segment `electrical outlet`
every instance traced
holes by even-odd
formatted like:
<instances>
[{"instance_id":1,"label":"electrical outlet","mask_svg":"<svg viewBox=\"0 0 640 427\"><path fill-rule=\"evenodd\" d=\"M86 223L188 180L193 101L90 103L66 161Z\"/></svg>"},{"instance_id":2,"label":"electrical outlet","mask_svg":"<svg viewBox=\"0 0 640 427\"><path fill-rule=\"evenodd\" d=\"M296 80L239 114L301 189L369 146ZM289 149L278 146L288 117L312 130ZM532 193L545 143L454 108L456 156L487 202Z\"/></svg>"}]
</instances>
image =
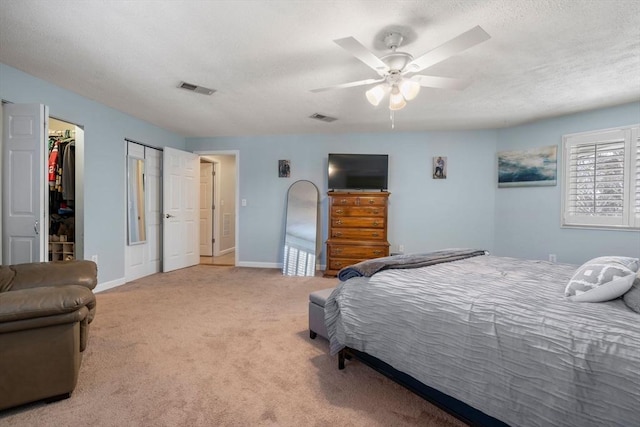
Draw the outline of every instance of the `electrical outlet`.
<instances>
[{"instance_id":1,"label":"electrical outlet","mask_svg":"<svg viewBox=\"0 0 640 427\"><path fill-rule=\"evenodd\" d=\"M398 245L398 249L400 253L404 253L404 245L400 245L402 244Z\"/></svg>"},{"instance_id":2,"label":"electrical outlet","mask_svg":"<svg viewBox=\"0 0 640 427\"><path fill-rule=\"evenodd\" d=\"M550 262L556 263L555 262L557 261L556 254L549 254L548 258Z\"/></svg>"},{"instance_id":3,"label":"electrical outlet","mask_svg":"<svg viewBox=\"0 0 640 427\"><path fill-rule=\"evenodd\" d=\"M97 264L98 264L98 255L92 255L91 257L91 261L92 261Z\"/></svg>"}]
</instances>

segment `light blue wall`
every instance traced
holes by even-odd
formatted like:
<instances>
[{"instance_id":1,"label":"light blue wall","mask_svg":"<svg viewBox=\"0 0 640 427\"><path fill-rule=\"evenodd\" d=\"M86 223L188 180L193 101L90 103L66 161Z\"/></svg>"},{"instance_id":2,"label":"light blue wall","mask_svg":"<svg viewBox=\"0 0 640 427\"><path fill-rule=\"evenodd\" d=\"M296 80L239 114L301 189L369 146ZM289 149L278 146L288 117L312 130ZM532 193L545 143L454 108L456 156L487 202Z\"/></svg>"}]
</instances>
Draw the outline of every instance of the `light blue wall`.
<instances>
[{"instance_id":1,"label":"light blue wall","mask_svg":"<svg viewBox=\"0 0 640 427\"><path fill-rule=\"evenodd\" d=\"M495 254L546 260L549 253L557 254L559 262L580 263L587 259L604 254L640 255L640 232L560 229L560 186L497 189L496 151L529 148L561 143L562 134L640 123L640 102L537 122L532 124L499 130L366 134L340 134L219 138L184 138L4 65L0 63L0 98L15 103L42 103L49 106L51 116L82 125L85 130L85 256L98 254L100 262L99 279L101 283L124 278L125 212L125 151L124 137L159 147L167 146L194 151L219 150L239 150L239 196L249 203L238 212L240 263L271 266L281 262L286 192L290 184L299 179L307 179L315 183L321 191L322 242L327 234L326 165L328 152L371 153L389 153L390 173L389 240L395 252L401 243L409 253L447 247L477 247L489 249ZM432 156L448 156L448 176L446 180L432 180ZM289 179L276 177L278 159L291 159L292 173Z\"/></svg>"},{"instance_id":2,"label":"light blue wall","mask_svg":"<svg viewBox=\"0 0 640 427\"><path fill-rule=\"evenodd\" d=\"M84 244L85 258L97 254L99 258L99 283L124 279L125 215L125 137L157 147L167 146L184 149L185 138L172 133L81 96L24 73L14 68L0 64L0 98L15 103L35 103L49 105L50 116L83 126L85 133L85 174L84 178L85 198L85 229Z\"/></svg>"},{"instance_id":3,"label":"light blue wall","mask_svg":"<svg viewBox=\"0 0 640 427\"><path fill-rule=\"evenodd\" d=\"M570 115L497 131L497 151L505 150L522 149L552 145L558 145L558 185L553 187L534 187L502 188L496 189L495 228L495 254L500 255L534 259L548 259L548 253L557 254L558 262L580 264L594 257L604 255L622 255L640 257L640 231L615 231L560 228L561 214L561 175L562 155L561 151L562 135L640 123L640 103L636 102L620 106Z\"/></svg>"},{"instance_id":4,"label":"light blue wall","mask_svg":"<svg viewBox=\"0 0 640 427\"><path fill-rule=\"evenodd\" d=\"M356 153L380 153L389 155L389 189L391 193L389 209L389 240L395 252L402 243L406 252L416 252L448 247L475 247L493 249L494 241L495 149L496 131L473 131L469 132L430 132L410 133L301 135L215 138L187 138L187 149L194 151L219 150L238 150L240 175L238 189L240 199L247 199L247 207L241 207L238 217L239 235L239 261L270 266L282 262L281 250L283 242L286 191L295 180L306 179L316 184L321 193L322 243L327 238L327 156L329 152ZM434 156L448 156L448 177L444 180L432 180L432 160ZM277 178L278 159L291 160L291 178Z\"/></svg>"}]
</instances>

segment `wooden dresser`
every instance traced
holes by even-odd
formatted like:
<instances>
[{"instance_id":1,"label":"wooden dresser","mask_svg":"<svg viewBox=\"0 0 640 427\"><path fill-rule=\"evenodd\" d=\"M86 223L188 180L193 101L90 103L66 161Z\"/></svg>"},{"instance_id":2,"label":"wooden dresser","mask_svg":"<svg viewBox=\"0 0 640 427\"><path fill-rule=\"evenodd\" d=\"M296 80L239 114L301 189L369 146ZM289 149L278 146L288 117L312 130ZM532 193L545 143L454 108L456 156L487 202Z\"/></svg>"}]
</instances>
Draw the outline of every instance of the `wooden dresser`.
<instances>
[{"instance_id":1,"label":"wooden dresser","mask_svg":"<svg viewBox=\"0 0 640 427\"><path fill-rule=\"evenodd\" d=\"M327 194L329 198L329 228L327 244L327 258L325 276L336 276L340 269L364 260L388 256L390 246L387 240L387 205L390 192L365 192L361 191L345 192L331 192Z\"/></svg>"}]
</instances>

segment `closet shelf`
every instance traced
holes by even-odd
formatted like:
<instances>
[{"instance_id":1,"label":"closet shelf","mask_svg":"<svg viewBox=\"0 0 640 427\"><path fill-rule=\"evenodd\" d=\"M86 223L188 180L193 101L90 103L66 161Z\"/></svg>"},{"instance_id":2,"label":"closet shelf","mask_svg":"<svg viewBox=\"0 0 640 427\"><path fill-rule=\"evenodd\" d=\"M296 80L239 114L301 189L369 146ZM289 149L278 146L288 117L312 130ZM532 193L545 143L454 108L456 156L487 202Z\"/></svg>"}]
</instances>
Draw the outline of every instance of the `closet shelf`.
<instances>
[{"instance_id":1,"label":"closet shelf","mask_svg":"<svg viewBox=\"0 0 640 427\"><path fill-rule=\"evenodd\" d=\"M75 259L75 246L74 242L55 242L49 241L49 261L62 261L71 260Z\"/></svg>"}]
</instances>

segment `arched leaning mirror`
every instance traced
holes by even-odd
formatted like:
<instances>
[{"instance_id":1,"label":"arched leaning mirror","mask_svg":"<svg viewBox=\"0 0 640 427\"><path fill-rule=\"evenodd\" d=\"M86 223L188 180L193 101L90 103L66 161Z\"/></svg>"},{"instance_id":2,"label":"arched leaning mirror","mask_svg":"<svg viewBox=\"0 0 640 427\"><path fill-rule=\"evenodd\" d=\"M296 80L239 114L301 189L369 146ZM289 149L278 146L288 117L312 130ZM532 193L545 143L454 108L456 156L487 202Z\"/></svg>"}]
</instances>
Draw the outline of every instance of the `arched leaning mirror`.
<instances>
[{"instance_id":1,"label":"arched leaning mirror","mask_svg":"<svg viewBox=\"0 0 640 427\"><path fill-rule=\"evenodd\" d=\"M319 195L318 189L311 181L301 180L291 184L287 194L287 203L284 248L283 274L290 276L314 276L317 255Z\"/></svg>"},{"instance_id":2,"label":"arched leaning mirror","mask_svg":"<svg viewBox=\"0 0 640 427\"><path fill-rule=\"evenodd\" d=\"M127 156L127 170L128 216L128 245L140 244L146 242L145 196L144 189L144 159L131 156Z\"/></svg>"}]
</instances>

